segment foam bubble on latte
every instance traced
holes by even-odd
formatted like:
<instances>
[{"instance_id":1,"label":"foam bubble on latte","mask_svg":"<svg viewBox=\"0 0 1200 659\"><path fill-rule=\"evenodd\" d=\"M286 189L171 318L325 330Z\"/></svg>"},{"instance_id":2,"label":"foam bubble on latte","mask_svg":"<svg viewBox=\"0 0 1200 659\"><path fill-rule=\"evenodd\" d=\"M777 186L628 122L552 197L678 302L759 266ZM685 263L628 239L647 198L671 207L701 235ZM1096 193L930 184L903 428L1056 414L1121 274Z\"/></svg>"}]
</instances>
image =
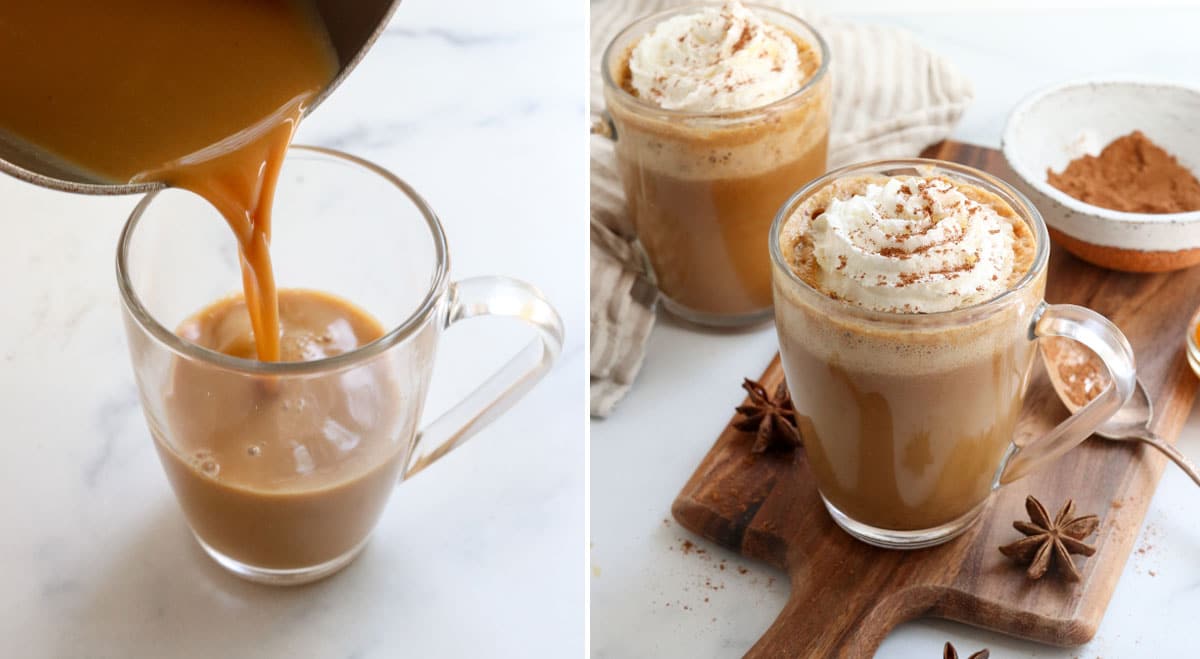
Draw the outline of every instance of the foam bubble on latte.
<instances>
[{"instance_id":1,"label":"foam bubble on latte","mask_svg":"<svg viewBox=\"0 0 1200 659\"><path fill-rule=\"evenodd\" d=\"M1016 261L1012 221L1000 215L994 208L967 197L950 181L940 177L898 177L868 184L855 195L831 198L824 209L799 208L786 231L800 236L816 269L815 282L829 295L873 310L910 313L933 313L974 305L995 297L1011 287Z\"/></svg>"},{"instance_id":2,"label":"foam bubble on latte","mask_svg":"<svg viewBox=\"0 0 1200 659\"><path fill-rule=\"evenodd\" d=\"M629 61L632 87L639 95L665 109L701 112L733 111L761 106L783 98L799 90L807 78L797 43L782 29L766 23L736 0L728 0L724 5L670 18L659 24L636 44Z\"/></svg>"}]
</instances>

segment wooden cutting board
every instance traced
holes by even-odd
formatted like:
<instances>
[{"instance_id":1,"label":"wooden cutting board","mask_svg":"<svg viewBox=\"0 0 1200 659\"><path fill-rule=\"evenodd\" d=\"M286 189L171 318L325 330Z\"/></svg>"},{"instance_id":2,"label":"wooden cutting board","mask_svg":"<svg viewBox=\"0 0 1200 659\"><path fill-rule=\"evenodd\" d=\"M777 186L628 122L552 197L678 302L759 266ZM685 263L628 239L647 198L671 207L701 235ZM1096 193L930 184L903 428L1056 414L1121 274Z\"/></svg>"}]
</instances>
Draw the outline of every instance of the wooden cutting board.
<instances>
[{"instance_id":1,"label":"wooden cutting board","mask_svg":"<svg viewBox=\"0 0 1200 659\"><path fill-rule=\"evenodd\" d=\"M1001 489L977 525L960 537L937 548L906 552L877 549L857 541L837 528L821 504L802 449L789 456L754 457L749 451L753 437L727 426L675 501L671 512L682 526L715 543L788 572L791 582L791 600L746 657L870 657L887 633L904 620L933 615L1054 645L1077 646L1093 637L1132 549L1166 460L1150 448L1092 437L1047 469ZM1050 259L1047 301L1085 305L1109 317L1124 331L1135 349L1139 375L1149 390L1157 414L1155 430L1173 442L1187 418L1199 382L1186 363L1184 340L1188 320L1200 301L1200 268L1165 275L1131 275L1095 268L1054 247ZM1083 581L1072 585L1052 573L1038 581L1027 581L1022 568L1008 561L996 548L1021 537L1010 522L1025 518L1024 499L1031 493L1054 512L1067 498L1075 498L1079 514L1096 513L1103 519L1095 542L1098 552L1082 564ZM1030 388L1018 435L1039 435L1066 416L1040 364ZM941 143L924 155L964 163L990 172L1016 184L1018 180L997 150L956 143ZM777 355L761 378L769 392L784 378Z\"/></svg>"}]
</instances>

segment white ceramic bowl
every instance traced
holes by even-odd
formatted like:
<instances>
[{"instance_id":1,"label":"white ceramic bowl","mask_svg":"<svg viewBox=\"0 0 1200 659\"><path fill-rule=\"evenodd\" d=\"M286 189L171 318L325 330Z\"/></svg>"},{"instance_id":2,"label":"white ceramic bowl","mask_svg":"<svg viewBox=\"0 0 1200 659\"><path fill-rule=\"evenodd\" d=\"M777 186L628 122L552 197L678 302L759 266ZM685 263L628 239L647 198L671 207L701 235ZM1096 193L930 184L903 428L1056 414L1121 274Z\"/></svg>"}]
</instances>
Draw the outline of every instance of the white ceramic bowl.
<instances>
[{"instance_id":1,"label":"white ceramic bowl","mask_svg":"<svg viewBox=\"0 0 1200 659\"><path fill-rule=\"evenodd\" d=\"M1002 152L1020 179L1018 185L1039 209L1058 244L1088 262L1120 270L1154 272L1179 269L1200 263L1200 211L1168 214L1127 213L1096 207L1071 197L1047 184L1047 168L1060 173L1070 161L1088 151L1093 154L1116 138L1138 129L1194 172L1200 173L1200 89L1169 83L1112 80L1071 82L1039 91L1022 101L1010 115L1002 140Z\"/></svg>"}]
</instances>

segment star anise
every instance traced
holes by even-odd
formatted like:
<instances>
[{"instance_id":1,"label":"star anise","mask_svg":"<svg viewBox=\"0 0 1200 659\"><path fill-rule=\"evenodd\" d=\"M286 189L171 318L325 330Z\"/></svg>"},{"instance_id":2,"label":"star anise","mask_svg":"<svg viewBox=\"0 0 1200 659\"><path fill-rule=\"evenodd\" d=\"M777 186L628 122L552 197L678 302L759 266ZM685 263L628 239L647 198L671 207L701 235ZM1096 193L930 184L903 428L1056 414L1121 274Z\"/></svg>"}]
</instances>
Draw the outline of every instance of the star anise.
<instances>
[{"instance_id":1,"label":"star anise","mask_svg":"<svg viewBox=\"0 0 1200 659\"><path fill-rule=\"evenodd\" d=\"M742 386L748 393L750 402L735 409L742 417L733 422L733 426L739 430L756 432L756 440L750 451L756 454L762 454L774 448L786 450L801 446L801 440L796 421L794 408L785 381L779 384L773 396L758 382L745 378Z\"/></svg>"},{"instance_id":2,"label":"star anise","mask_svg":"<svg viewBox=\"0 0 1200 659\"><path fill-rule=\"evenodd\" d=\"M1014 528L1028 536L1022 539L999 548L1004 555L1020 563L1029 563L1027 574L1030 579L1040 579L1053 564L1069 581L1080 581L1081 575L1070 554L1092 556L1096 548L1082 541L1095 532L1099 525L1099 518L1095 515L1076 517L1074 501L1069 499L1052 520L1044 506L1032 496L1026 498L1026 508L1031 522L1017 521L1013 523Z\"/></svg>"},{"instance_id":3,"label":"star anise","mask_svg":"<svg viewBox=\"0 0 1200 659\"><path fill-rule=\"evenodd\" d=\"M943 659L958 659L957 651L951 643L947 642L944 647ZM989 659L990 653L988 649L983 649L969 656L968 659Z\"/></svg>"}]
</instances>

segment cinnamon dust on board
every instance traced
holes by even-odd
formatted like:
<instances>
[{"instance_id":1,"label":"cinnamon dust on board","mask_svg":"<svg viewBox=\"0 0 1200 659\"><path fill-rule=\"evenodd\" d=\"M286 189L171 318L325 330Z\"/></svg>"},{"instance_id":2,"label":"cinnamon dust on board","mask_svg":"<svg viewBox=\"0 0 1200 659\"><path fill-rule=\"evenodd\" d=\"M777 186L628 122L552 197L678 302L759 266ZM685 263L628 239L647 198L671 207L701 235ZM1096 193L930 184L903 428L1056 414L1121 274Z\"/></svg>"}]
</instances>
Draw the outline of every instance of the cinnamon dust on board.
<instances>
[{"instance_id":1,"label":"cinnamon dust on board","mask_svg":"<svg viewBox=\"0 0 1200 659\"><path fill-rule=\"evenodd\" d=\"M1085 155L1073 160L1060 174L1047 169L1048 184L1077 199L1098 207L1127 212L1160 214L1200 210L1200 180L1173 156L1150 140L1139 130L1111 141L1097 156Z\"/></svg>"}]
</instances>

